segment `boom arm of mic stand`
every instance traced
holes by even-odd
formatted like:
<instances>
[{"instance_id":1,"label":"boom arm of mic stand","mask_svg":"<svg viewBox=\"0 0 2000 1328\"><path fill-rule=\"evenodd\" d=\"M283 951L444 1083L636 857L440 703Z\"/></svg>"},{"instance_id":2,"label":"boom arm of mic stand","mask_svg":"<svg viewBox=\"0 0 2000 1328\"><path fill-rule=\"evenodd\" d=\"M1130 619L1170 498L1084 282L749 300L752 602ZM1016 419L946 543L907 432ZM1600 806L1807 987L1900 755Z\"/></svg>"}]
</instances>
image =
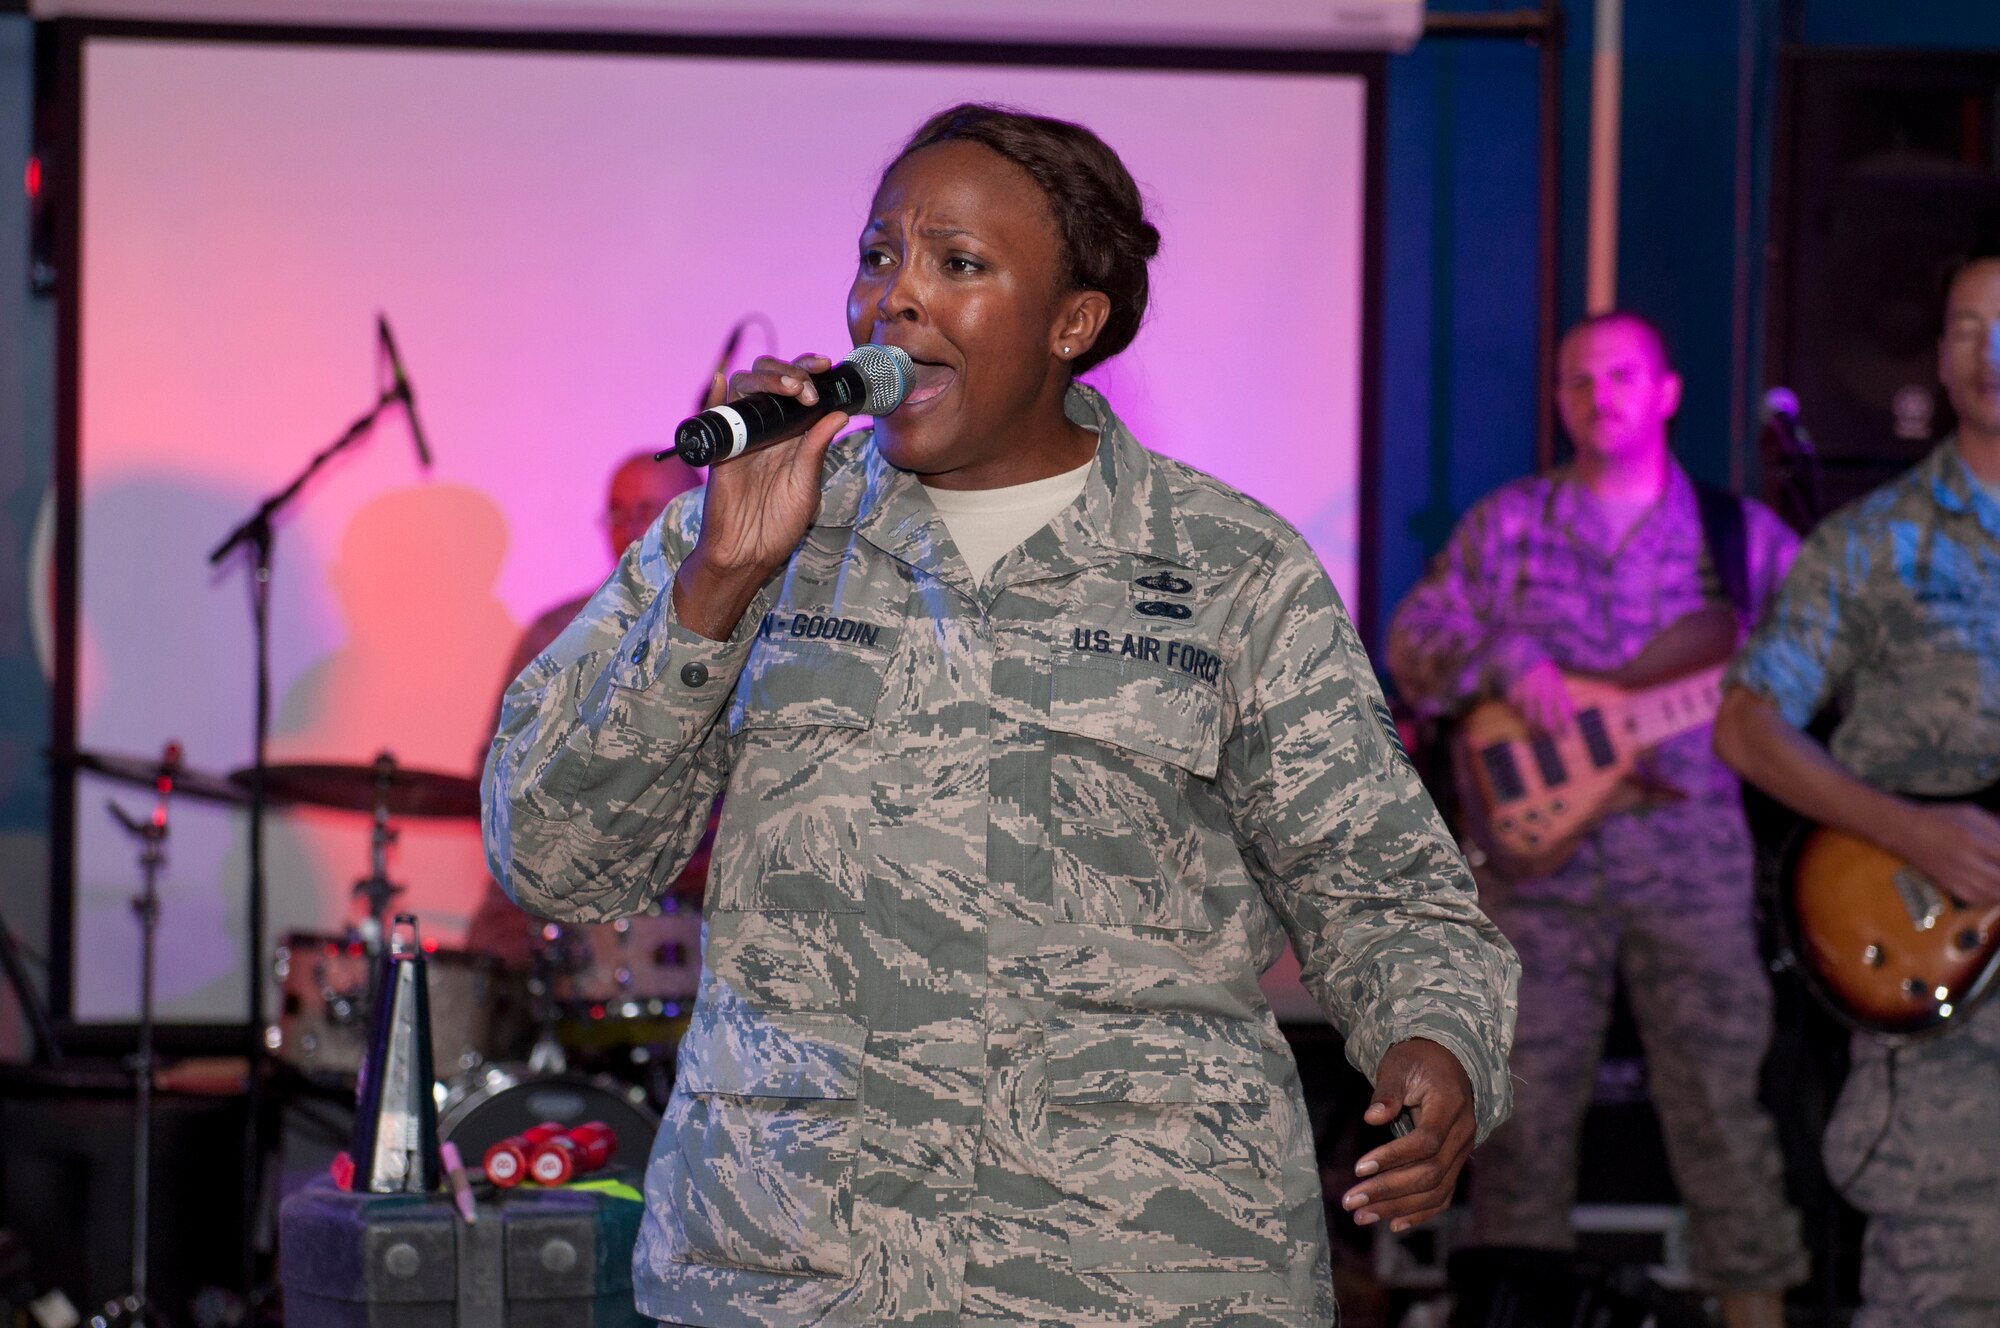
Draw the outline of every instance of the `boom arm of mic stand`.
<instances>
[{"instance_id":1,"label":"boom arm of mic stand","mask_svg":"<svg viewBox=\"0 0 2000 1328\"><path fill-rule=\"evenodd\" d=\"M235 528L207 557L211 564L217 564L235 548L247 542L267 542L271 518L290 504L310 478L335 456L355 443L369 431L386 407L401 399L396 389L392 388L381 393L370 409L360 416L334 441L312 457L302 471L283 488L269 497L244 521ZM266 532L261 541L257 538L260 530Z\"/></svg>"}]
</instances>

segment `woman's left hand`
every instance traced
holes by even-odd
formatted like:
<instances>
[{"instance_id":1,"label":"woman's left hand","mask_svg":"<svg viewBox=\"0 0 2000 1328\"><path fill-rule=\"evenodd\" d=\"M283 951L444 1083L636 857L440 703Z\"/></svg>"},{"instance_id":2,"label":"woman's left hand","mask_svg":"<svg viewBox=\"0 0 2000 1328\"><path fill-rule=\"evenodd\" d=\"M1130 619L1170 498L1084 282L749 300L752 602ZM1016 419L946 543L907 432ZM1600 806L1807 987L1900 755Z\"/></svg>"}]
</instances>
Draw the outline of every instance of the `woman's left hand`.
<instances>
[{"instance_id":1,"label":"woman's left hand","mask_svg":"<svg viewBox=\"0 0 2000 1328\"><path fill-rule=\"evenodd\" d=\"M1407 1108L1415 1124L1409 1133L1367 1153L1356 1165L1357 1183L1341 1200L1360 1226L1388 1219L1392 1231L1401 1232L1445 1210L1452 1198L1459 1174L1477 1137L1471 1082L1455 1056L1440 1044L1419 1038L1396 1043L1385 1053L1378 1068L1373 1098L1363 1118L1371 1125L1387 1125Z\"/></svg>"}]
</instances>

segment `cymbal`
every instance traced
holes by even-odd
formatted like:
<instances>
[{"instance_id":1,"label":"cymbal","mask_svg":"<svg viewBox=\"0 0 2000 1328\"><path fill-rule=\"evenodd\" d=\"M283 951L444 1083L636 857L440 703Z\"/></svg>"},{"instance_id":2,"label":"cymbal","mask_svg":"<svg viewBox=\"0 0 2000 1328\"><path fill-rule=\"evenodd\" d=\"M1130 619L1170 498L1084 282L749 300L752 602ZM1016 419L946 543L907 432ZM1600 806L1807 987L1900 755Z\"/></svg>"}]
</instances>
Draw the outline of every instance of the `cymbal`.
<instances>
[{"instance_id":1,"label":"cymbal","mask_svg":"<svg viewBox=\"0 0 2000 1328\"><path fill-rule=\"evenodd\" d=\"M479 781L470 777L378 764L292 763L266 766L266 793L272 800L372 813L380 800L388 814L412 817L463 818L479 815ZM252 767L233 770L228 777L243 798L253 776Z\"/></svg>"},{"instance_id":2,"label":"cymbal","mask_svg":"<svg viewBox=\"0 0 2000 1328\"><path fill-rule=\"evenodd\" d=\"M58 767L87 771L124 783L154 789L162 766L159 758L78 750L71 752L50 752L50 761ZM220 803L241 804L247 801L247 792L228 778L184 765L174 776L173 795Z\"/></svg>"}]
</instances>

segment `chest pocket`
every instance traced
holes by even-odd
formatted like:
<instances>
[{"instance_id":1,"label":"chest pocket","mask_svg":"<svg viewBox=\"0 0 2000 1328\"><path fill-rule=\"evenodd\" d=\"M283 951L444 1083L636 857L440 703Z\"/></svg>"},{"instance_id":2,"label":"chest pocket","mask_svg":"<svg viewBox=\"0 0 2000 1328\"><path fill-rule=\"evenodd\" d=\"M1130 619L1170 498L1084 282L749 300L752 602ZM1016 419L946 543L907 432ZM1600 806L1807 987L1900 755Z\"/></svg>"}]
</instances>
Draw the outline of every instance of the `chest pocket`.
<instances>
[{"instance_id":1,"label":"chest pocket","mask_svg":"<svg viewBox=\"0 0 2000 1328\"><path fill-rule=\"evenodd\" d=\"M735 752L708 888L713 909L858 911L870 865L867 830L868 792L876 759L873 735L887 657L831 642L779 639L760 642L745 667L726 717Z\"/></svg>"},{"instance_id":2,"label":"chest pocket","mask_svg":"<svg viewBox=\"0 0 2000 1328\"><path fill-rule=\"evenodd\" d=\"M1212 781L1219 765L1223 711L1219 689L1193 676L1123 658L1080 654L1053 658L1048 719L1050 763L1047 831L1052 852L1053 900L1062 921L1203 931L1211 926L1203 906L1203 854L1188 803L1191 781Z\"/></svg>"}]
</instances>

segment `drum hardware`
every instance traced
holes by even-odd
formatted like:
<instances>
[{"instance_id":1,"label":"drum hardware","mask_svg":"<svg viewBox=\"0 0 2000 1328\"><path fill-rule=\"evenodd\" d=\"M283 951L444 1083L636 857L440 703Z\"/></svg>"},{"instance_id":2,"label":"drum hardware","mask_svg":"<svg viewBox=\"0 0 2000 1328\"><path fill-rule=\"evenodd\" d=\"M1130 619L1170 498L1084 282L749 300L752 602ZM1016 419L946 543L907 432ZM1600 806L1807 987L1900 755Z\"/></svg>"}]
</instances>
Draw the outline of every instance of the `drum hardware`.
<instances>
[{"instance_id":1,"label":"drum hardware","mask_svg":"<svg viewBox=\"0 0 2000 1328\"><path fill-rule=\"evenodd\" d=\"M373 954L358 931L341 935L289 932L275 949L272 968L280 989L279 1016L265 1033L268 1052L318 1087L351 1087L364 1057L372 1003L371 978ZM447 1079L477 1070L490 1060L513 1060L529 1041L527 988L521 974L488 955L434 946L425 941L428 999L436 1071Z\"/></svg>"},{"instance_id":2,"label":"drum hardware","mask_svg":"<svg viewBox=\"0 0 2000 1328\"><path fill-rule=\"evenodd\" d=\"M270 765L265 772L268 796L284 801L341 810L423 818L473 818L479 815L479 788L477 778L405 767L396 763L391 753L384 751L369 764L299 763ZM227 781L238 788L246 788L256 773L254 767L231 771Z\"/></svg>"},{"instance_id":3,"label":"drum hardware","mask_svg":"<svg viewBox=\"0 0 2000 1328\"><path fill-rule=\"evenodd\" d=\"M535 1035L527 1065L534 1074L551 1075L562 1074L568 1070L567 1054L558 1035L558 1023L552 988L549 952L544 946L533 950L528 984ZM561 939L562 927L550 922L543 927L541 934L544 941L553 942Z\"/></svg>"},{"instance_id":4,"label":"drum hardware","mask_svg":"<svg viewBox=\"0 0 2000 1328\"><path fill-rule=\"evenodd\" d=\"M154 1076L156 940L159 909L158 874L166 859L165 844L169 834L169 802L183 763L180 743L169 741L154 768L155 806L144 820L133 817L115 801L107 800L108 811L138 843L140 892L130 901L139 927L140 953L138 1043L131 1065L135 1088L134 1135L132 1154L132 1253L131 1290L91 1320L94 1328L119 1320L147 1324L164 1321L149 1302L149 1252L150 1157Z\"/></svg>"},{"instance_id":5,"label":"drum hardware","mask_svg":"<svg viewBox=\"0 0 2000 1328\"><path fill-rule=\"evenodd\" d=\"M140 788L153 789L159 776L160 759L78 749L48 752L48 760L57 770L84 771ZM244 805L248 799L246 787L234 778L203 771L183 764L174 778L173 796L229 805Z\"/></svg>"},{"instance_id":6,"label":"drum hardware","mask_svg":"<svg viewBox=\"0 0 2000 1328\"><path fill-rule=\"evenodd\" d=\"M375 795L372 809L370 843L370 874L355 884L353 893L367 902L367 919L363 926L364 939L372 945L379 943L382 935L382 921L394 896L403 892L404 887L393 884L387 878L387 850L400 836L389 824L388 813L389 790L396 770L393 756L385 749L374 759Z\"/></svg>"},{"instance_id":7,"label":"drum hardware","mask_svg":"<svg viewBox=\"0 0 2000 1328\"><path fill-rule=\"evenodd\" d=\"M700 906L670 895L639 915L599 924L545 924L536 963L550 995L539 1011L546 1020L552 1012L558 1043L573 1055L621 1051L635 1065L646 1066L677 1043L699 992L701 932Z\"/></svg>"}]
</instances>

